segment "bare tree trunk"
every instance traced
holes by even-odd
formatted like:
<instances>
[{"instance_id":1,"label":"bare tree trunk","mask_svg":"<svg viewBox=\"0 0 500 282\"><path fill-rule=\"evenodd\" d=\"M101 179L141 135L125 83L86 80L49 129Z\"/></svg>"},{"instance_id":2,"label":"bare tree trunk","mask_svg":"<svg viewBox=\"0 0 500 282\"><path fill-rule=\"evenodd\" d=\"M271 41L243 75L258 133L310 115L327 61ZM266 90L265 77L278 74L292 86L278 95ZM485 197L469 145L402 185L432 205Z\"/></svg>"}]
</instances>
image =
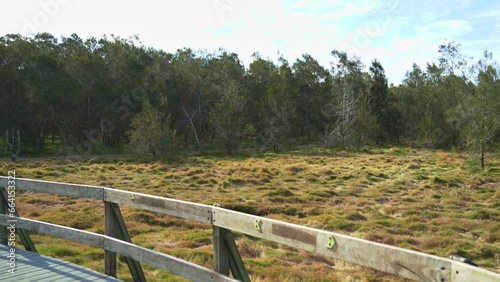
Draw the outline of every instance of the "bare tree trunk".
<instances>
[{"instance_id":1,"label":"bare tree trunk","mask_svg":"<svg viewBox=\"0 0 500 282\"><path fill-rule=\"evenodd\" d=\"M20 151L20 144L21 140L20 139L20 133L18 129L17 131L17 135L16 137L16 132L13 128L12 131L12 137L10 141L9 140L9 132L7 129L6 134L6 142L10 149L11 153L11 161L16 161ZM16 151L15 144L17 141L17 149Z\"/></svg>"},{"instance_id":2,"label":"bare tree trunk","mask_svg":"<svg viewBox=\"0 0 500 282\"><path fill-rule=\"evenodd\" d=\"M185 109L186 108L181 109L183 110L191 125L192 130L195 138L196 142L197 149L201 151L201 147L200 140L199 140L195 125L194 126L193 119Z\"/></svg>"}]
</instances>

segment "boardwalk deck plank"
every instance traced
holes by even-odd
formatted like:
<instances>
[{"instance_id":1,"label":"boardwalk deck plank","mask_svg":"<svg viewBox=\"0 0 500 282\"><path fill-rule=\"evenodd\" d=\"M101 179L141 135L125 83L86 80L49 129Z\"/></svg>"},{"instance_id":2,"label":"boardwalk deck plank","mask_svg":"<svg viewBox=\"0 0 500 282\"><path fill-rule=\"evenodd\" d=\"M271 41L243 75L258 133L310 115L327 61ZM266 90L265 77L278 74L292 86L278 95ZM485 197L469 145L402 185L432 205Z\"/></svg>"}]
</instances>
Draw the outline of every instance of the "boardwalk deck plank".
<instances>
[{"instance_id":1,"label":"boardwalk deck plank","mask_svg":"<svg viewBox=\"0 0 500 282\"><path fill-rule=\"evenodd\" d=\"M57 259L19 249L16 249L16 270L15 274L9 273L9 266L7 263L7 256L9 253L9 247L0 244L0 256L4 262L0 264L0 281L11 281L15 282L26 281L100 281L112 282L121 281L81 266Z\"/></svg>"}]
</instances>

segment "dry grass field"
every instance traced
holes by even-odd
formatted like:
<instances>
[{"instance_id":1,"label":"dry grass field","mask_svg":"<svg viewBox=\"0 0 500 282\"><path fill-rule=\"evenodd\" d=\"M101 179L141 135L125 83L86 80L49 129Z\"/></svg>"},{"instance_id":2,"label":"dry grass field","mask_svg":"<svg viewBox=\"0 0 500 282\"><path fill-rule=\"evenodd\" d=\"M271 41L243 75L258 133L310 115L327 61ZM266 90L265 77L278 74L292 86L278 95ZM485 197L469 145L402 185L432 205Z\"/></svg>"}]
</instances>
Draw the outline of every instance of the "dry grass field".
<instances>
[{"instance_id":1,"label":"dry grass field","mask_svg":"<svg viewBox=\"0 0 500 282\"><path fill-rule=\"evenodd\" d=\"M255 156L187 156L172 164L139 160L129 157L114 159L106 158L79 160L64 160L60 159L12 162L0 162L0 175L6 175L8 170L15 170L18 177L74 183L111 186L115 188L207 204L220 204L227 208L339 233L445 257L456 254L469 258L483 267L500 273L500 156L488 156L486 172L478 170L468 154L403 148L373 149L361 153L315 148L310 148L281 154L267 154ZM263 240L236 234L237 243L253 281L405 281L399 278ZM122 212L134 243L212 268L212 231L210 226L169 217L145 211L122 207ZM103 233L103 203L94 201L24 192L17 195L18 209L21 216L100 233ZM38 249L41 253L84 265L102 272L104 267L102 250L62 240L35 234L33 238ZM177 277L148 266L143 266L150 281L183 281ZM131 280L124 258L119 258L119 279Z\"/></svg>"}]
</instances>

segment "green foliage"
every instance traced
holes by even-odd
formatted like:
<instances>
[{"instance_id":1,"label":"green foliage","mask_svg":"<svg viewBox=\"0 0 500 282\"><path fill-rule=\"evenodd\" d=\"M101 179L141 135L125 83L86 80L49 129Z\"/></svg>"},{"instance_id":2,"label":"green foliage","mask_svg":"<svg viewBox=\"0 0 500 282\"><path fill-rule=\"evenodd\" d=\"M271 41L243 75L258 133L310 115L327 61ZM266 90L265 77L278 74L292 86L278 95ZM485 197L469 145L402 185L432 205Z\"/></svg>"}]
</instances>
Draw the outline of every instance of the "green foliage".
<instances>
[{"instance_id":1,"label":"green foliage","mask_svg":"<svg viewBox=\"0 0 500 282\"><path fill-rule=\"evenodd\" d=\"M392 104L391 97L389 94L389 89L387 79L385 75L385 70L379 61L375 59L369 69L370 73L370 79L369 94L371 105L371 111L376 119L376 123L379 127L372 130L376 133L376 140L379 144L382 140L387 139L393 142L399 140L399 123L400 115L399 113ZM359 111L367 111L363 109Z\"/></svg>"},{"instance_id":2,"label":"green foliage","mask_svg":"<svg viewBox=\"0 0 500 282\"><path fill-rule=\"evenodd\" d=\"M224 144L228 154L233 152L235 148L241 142L243 137L253 132L253 126L245 123L244 108L245 102L243 98L239 93L239 86L234 82L227 81L222 87L222 96L220 102L216 103L209 116L211 122L214 126L217 134L216 140L218 140L223 144Z\"/></svg>"},{"instance_id":3,"label":"green foliage","mask_svg":"<svg viewBox=\"0 0 500 282\"><path fill-rule=\"evenodd\" d=\"M328 122L328 128L326 141L334 146L339 146L343 148L351 146L355 146L359 149L373 140L379 130L379 126L371 104L376 99L368 94L368 82L367 75L362 72L363 66L358 57L349 58L346 53L335 50L331 52L335 58L335 62L332 71L333 81L331 86L332 96L328 102L323 105L323 112Z\"/></svg>"},{"instance_id":4,"label":"green foliage","mask_svg":"<svg viewBox=\"0 0 500 282\"><path fill-rule=\"evenodd\" d=\"M297 122L297 125L304 134L303 138L305 138L307 144L311 143L313 138L314 130L319 131L320 127L318 125L322 123L323 119L321 111L322 105L326 102L325 98L328 94L329 78L329 74L310 54L303 54L301 58L296 60L292 67L296 86L295 88L297 111L300 118Z\"/></svg>"},{"instance_id":5,"label":"green foliage","mask_svg":"<svg viewBox=\"0 0 500 282\"><path fill-rule=\"evenodd\" d=\"M487 145L492 145L496 136L500 131L500 120L498 110L500 107L500 69L496 62L491 62L492 58L491 53L485 52L484 57L476 63L477 75L477 87L472 95L462 95L460 102L450 113L450 119L460 125L460 132L462 139L466 142L468 147L479 153L481 163L480 164L481 168L484 169L484 153Z\"/></svg>"},{"instance_id":6,"label":"green foliage","mask_svg":"<svg viewBox=\"0 0 500 282\"><path fill-rule=\"evenodd\" d=\"M142 106L142 111L132 118L131 122L130 141L130 146L134 153L141 155L149 155L156 159L164 159L172 156L175 152L175 131L169 128L169 117L164 117L147 101L145 101Z\"/></svg>"},{"instance_id":7,"label":"green foliage","mask_svg":"<svg viewBox=\"0 0 500 282\"><path fill-rule=\"evenodd\" d=\"M377 115L374 114L370 106L370 103L366 95L362 94L359 99L357 109L354 117L354 121L352 125L352 130L353 130L350 142L349 143L355 146L359 150L364 146L368 144L373 140L375 140L377 135L380 131L379 129L381 125L377 120Z\"/></svg>"},{"instance_id":8,"label":"green foliage","mask_svg":"<svg viewBox=\"0 0 500 282\"><path fill-rule=\"evenodd\" d=\"M0 132L20 130L22 143L21 156L120 153L129 148L162 159L171 149L163 148L159 139L163 138L166 144L173 144L171 133L175 131L177 146L185 150L255 151L262 153L272 148L276 152L305 144L322 143L341 148L354 147L360 149L367 144L397 144L435 148L469 148L481 156L500 142L500 122L497 116L500 105L499 66L488 51L474 66L465 66L468 58L462 54L460 44L450 42L439 46L437 62L429 62L423 69L414 64L400 86L389 85L381 62L375 59L367 69L358 58L333 49L331 70L327 69L308 53L291 64L281 56L277 62L255 55L247 69L237 55L222 49L211 53L185 48L172 53L142 46L136 37L124 39L116 36L84 39L75 34L68 37L57 38L47 32L28 36L10 34L0 37L0 106ZM141 128L136 119L145 100L160 114L165 134L147 135L149 130L141 129L143 134L128 134ZM8 156L5 146L2 138L0 156Z\"/></svg>"},{"instance_id":9,"label":"green foliage","mask_svg":"<svg viewBox=\"0 0 500 282\"><path fill-rule=\"evenodd\" d=\"M246 78L251 81L254 88L249 87L250 104L254 101L253 106L248 106L252 123L255 127L255 134L257 138L257 142L261 144L260 151L264 151L269 147L273 147L274 152L278 152L281 145L288 145L292 128L293 121L296 117L296 96L294 87L294 79L292 70L287 61L280 57L280 66L274 66L272 62L259 59L255 62L251 64ZM267 80L262 78L267 76Z\"/></svg>"}]
</instances>

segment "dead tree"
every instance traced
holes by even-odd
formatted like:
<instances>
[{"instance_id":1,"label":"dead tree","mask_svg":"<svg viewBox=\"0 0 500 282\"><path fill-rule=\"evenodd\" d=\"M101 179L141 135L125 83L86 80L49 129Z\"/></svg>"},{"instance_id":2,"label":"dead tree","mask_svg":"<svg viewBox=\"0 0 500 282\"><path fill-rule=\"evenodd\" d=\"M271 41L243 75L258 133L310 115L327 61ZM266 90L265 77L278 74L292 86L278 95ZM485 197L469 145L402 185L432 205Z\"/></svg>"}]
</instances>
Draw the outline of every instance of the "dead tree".
<instances>
[{"instance_id":1,"label":"dead tree","mask_svg":"<svg viewBox=\"0 0 500 282\"><path fill-rule=\"evenodd\" d=\"M16 160L19 154L20 148L20 133L18 129L17 131L17 136L15 135L16 131L12 130L12 137L13 138L9 139L9 130L7 130L6 133L6 142L9 147L11 154L11 160L14 161ZM16 142L17 144L17 149L15 146Z\"/></svg>"}]
</instances>

